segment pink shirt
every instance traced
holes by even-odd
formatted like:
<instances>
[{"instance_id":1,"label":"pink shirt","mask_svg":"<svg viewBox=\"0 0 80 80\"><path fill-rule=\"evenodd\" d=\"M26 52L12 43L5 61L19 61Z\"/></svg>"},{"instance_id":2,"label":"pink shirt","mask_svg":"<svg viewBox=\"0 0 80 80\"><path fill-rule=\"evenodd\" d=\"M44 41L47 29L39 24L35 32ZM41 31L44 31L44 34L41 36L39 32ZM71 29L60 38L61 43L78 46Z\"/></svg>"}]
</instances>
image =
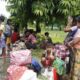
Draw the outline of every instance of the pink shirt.
<instances>
[{"instance_id":1,"label":"pink shirt","mask_svg":"<svg viewBox=\"0 0 80 80\"><path fill-rule=\"evenodd\" d=\"M36 37L35 36L31 34L30 36L29 34L28 41L31 41L32 44L36 43Z\"/></svg>"}]
</instances>

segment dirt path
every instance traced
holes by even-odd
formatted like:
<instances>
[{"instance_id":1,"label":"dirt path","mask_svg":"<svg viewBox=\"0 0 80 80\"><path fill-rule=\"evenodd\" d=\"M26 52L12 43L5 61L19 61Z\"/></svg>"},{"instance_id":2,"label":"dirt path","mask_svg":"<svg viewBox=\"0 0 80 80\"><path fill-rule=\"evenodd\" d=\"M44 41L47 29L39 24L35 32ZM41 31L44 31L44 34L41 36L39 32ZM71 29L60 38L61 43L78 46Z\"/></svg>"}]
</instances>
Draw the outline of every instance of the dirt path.
<instances>
[{"instance_id":1,"label":"dirt path","mask_svg":"<svg viewBox=\"0 0 80 80\"><path fill-rule=\"evenodd\" d=\"M6 79L7 69L7 68L9 64L9 58L3 59L5 58L0 57L0 80L5 80Z\"/></svg>"}]
</instances>

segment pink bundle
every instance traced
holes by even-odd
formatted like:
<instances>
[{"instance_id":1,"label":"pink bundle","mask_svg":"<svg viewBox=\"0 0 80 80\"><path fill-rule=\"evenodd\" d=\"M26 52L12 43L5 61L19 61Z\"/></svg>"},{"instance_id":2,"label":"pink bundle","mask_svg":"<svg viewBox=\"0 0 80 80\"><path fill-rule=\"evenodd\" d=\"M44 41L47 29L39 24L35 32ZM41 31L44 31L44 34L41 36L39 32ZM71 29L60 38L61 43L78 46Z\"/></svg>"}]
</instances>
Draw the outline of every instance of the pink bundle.
<instances>
[{"instance_id":1,"label":"pink bundle","mask_svg":"<svg viewBox=\"0 0 80 80\"><path fill-rule=\"evenodd\" d=\"M20 50L18 51L12 51L10 54L10 61L11 65L23 65L30 64L32 60L31 53L31 51L29 50Z\"/></svg>"},{"instance_id":2,"label":"pink bundle","mask_svg":"<svg viewBox=\"0 0 80 80\"><path fill-rule=\"evenodd\" d=\"M36 75L36 73L31 70L28 70L26 67L22 66L21 66L12 65L8 67L7 71L8 75L8 79L6 80L37 80Z\"/></svg>"}]
</instances>

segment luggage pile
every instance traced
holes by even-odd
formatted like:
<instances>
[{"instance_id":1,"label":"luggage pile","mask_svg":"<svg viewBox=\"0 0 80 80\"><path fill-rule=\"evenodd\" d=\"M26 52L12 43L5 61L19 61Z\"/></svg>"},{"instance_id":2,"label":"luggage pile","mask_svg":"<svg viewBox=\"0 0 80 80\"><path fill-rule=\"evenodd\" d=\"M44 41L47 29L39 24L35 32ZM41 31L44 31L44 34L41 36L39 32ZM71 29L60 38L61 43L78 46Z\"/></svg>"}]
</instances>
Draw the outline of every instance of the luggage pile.
<instances>
[{"instance_id":1,"label":"luggage pile","mask_svg":"<svg viewBox=\"0 0 80 80\"><path fill-rule=\"evenodd\" d=\"M31 51L27 49L26 50L12 51L10 54L10 65L7 70L8 75L7 80L37 80L37 75L33 70L29 69L26 65L32 64L30 63L32 62Z\"/></svg>"}]
</instances>

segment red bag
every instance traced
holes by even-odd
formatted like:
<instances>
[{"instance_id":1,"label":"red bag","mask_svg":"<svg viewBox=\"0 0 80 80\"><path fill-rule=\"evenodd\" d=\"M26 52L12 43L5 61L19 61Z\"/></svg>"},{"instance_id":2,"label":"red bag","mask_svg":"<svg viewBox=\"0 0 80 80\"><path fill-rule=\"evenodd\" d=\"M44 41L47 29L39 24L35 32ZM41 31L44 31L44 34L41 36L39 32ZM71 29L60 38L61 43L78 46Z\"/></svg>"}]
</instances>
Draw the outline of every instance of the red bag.
<instances>
[{"instance_id":1,"label":"red bag","mask_svg":"<svg viewBox=\"0 0 80 80\"><path fill-rule=\"evenodd\" d=\"M56 69L53 69L53 76L54 80L59 80L58 75Z\"/></svg>"},{"instance_id":2,"label":"red bag","mask_svg":"<svg viewBox=\"0 0 80 80\"><path fill-rule=\"evenodd\" d=\"M32 60L31 53L31 51L27 49L28 50L25 50L13 51L10 53L10 63L13 65L23 65L30 64Z\"/></svg>"}]
</instances>

